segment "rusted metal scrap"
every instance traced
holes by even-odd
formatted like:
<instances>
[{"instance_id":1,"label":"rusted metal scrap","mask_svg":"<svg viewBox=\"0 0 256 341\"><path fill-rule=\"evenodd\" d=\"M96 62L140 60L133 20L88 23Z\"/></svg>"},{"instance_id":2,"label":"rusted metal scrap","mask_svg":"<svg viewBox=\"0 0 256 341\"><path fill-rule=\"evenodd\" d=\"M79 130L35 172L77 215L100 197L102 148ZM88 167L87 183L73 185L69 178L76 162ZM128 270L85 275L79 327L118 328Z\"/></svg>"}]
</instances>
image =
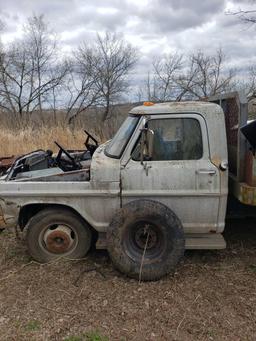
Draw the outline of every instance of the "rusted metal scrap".
<instances>
[{"instance_id":1,"label":"rusted metal scrap","mask_svg":"<svg viewBox=\"0 0 256 341\"><path fill-rule=\"evenodd\" d=\"M13 156L4 157L0 157L0 174L3 173L11 167L11 166L14 162L20 155L11 155Z\"/></svg>"}]
</instances>

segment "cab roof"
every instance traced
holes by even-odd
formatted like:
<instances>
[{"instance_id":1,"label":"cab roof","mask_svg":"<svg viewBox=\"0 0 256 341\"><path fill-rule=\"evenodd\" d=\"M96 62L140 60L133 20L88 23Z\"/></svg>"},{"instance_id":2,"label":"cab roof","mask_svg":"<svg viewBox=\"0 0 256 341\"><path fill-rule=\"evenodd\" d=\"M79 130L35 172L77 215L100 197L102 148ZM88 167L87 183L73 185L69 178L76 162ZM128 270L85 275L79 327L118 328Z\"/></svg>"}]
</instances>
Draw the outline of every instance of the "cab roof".
<instances>
[{"instance_id":1,"label":"cab roof","mask_svg":"<svg viewBox=\"0 0 256 341\"><path fill-rule=\"evenodd\" d=\"M151 103L146 103L146 105L141 105L133 108L130 112L130 114L135 115L149 115L166 114L189 113L199 113L207 115L208 114L223 114L221 107L217 104L209 102L201 101L185 101L183 102L175 102L155 103L157 104Z\"/></svg>"}]
</instances>

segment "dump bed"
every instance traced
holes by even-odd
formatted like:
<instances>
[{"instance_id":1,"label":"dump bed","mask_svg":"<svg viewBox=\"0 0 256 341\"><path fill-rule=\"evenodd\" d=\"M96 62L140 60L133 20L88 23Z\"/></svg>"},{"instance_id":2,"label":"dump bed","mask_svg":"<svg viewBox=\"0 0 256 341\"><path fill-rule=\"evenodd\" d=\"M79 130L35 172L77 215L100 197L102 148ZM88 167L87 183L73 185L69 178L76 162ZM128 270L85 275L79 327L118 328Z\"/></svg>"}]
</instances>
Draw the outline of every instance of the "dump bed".
<instances>
[{"instance_id":1,"label":"dump bed","mask_svg":"<svg viewBox=\"0 0 256 341\"><path fill-rule=\"evenodd\" d=\"M247 126L253 122L248 122L248 102L246 96L240 92L234 92L226 94L209 97L209 101L219 104L223 109L225 116L228 149L229 167L229 175L230 179L229 184L229 191L243 204L256 206L256 169L255 146L253 142L254 138L252 132L255 132L255 138L256 134L254 123L251 127ZM245 132L250 131L250 136Z\"/></svg>"}]
</instances>

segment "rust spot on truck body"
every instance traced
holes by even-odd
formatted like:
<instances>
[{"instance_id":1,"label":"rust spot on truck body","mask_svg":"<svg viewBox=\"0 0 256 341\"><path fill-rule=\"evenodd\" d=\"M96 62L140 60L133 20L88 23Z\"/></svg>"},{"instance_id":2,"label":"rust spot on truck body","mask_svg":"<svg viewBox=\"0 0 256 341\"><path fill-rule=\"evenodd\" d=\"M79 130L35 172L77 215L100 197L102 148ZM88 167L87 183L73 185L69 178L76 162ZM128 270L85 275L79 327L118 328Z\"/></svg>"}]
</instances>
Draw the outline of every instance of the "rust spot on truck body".
<instances>
[{"instance_id":1,"label":"rust spot on truck body","mask_svg":"<svg viewBox=\"0 0 256 341\"><path fill-rule=\"evenodd\" d=\"M17 203L0 198L0 228L5 228L7 227L16 226L17 223L18 213L20 209L20 205L17 204Z\"/></svg>"},{"instance_id":2,"label":"rust spot on truck body","mask_svg":"<svg viewBox=\"0 0 256 341\"><path fill-rule=\"evenodd\" d=\"M12 165L20 155L15 155L17 156L11 155L13 156L4 157L0 157L0 173L4 172L9 169Z\"/></svg>"},{"instance_id":3,"label":"rust spot on truck body","mask_svg":"<svg viewBox=\"0 0 256 341\"><path fill-rule=\"evenodd\" d=\"M215 166L219 168L220 165L222 160L221 159L218 155L214 155L211 159L211 161Z\"/></svg>"}]
</instances>

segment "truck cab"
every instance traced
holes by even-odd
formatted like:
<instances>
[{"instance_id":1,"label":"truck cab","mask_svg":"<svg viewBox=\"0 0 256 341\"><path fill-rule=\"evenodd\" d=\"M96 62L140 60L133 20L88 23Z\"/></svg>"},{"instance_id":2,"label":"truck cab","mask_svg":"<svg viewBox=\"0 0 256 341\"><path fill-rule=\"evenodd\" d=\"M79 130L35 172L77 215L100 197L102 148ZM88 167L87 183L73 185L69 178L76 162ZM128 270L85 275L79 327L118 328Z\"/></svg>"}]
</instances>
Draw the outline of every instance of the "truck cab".
<instances>
[{"instance_id":1,"label":"truck cab","mask_svg":"<svg viewBox=\"0 0 256 341\"><path fill-rule=\"evenodd\" d=\"M182 221L184 231L187 236L187 247L204 248L218 247L223 248L225 244L219 233L223 232L224 227L226 204L228 189L228 172L225 166L227 162L227 154L225 125L223 112L219 106L210 103L190 102L180 103L148 104L133 109L117 135L113 139L105 148L105 156L120 159L121 200L123 205L140 198L155 200L164 204L173 210ZM145 128L153 133L152 151L150 156L145 155L141 158L142 132ZM123 132L127 139L122 147L120 132ZM201 242L196 238L192 243L192 235L198 236L199 233ZM206 239L202 240L203 234ZM119 146L118 151L115 146Z\"/></svg>"}]
</instances>

